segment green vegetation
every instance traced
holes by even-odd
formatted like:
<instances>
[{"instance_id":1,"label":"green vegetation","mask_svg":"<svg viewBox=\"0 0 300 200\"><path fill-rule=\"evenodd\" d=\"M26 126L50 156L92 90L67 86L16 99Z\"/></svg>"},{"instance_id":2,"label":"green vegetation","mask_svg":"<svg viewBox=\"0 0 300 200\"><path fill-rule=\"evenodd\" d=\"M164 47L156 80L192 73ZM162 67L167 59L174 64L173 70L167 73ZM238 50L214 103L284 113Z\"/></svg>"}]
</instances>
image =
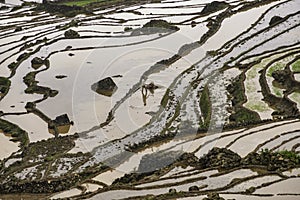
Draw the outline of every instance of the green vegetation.
<instances>
[{"instance_id":1,"label":"green vegetation","mask_svg":"<svg viewBox=\"0 0 300 200\"><path fill-rule=\"evenodd\" d=\"M300 162L300 155L295 152L286 150L281 150L283 151L279 151L278 154L279 154L285 159L287 159L291 161L295 162L299 164Z\"/></svg>"},{"instance_id":2,"label":"green vegetation","mask_svg":"<svg viewBox=\"0 0 300 200\"><path fill-rule=\"evenodd\" d=\"M168 88L165 93L165 94L162 99L160 103L162 107L163 105L164 109L166 107L169 100L170 89Z\"/></svg>"},{"instance_id":3,"label":"green vegetation","mask_svg":"<svg viewBox=\"0 0 300 200\"><path fill-rule=\"evenodd\" d=\"M272 88L274 92L277 97L283 97L283 90L280 89L274 86Z\"/></svg>"},{"instance_id":4,"label":"green vegetation","mask_svg":"<svg viewBox=\"0 0 300 200\"><path fill-rule=\"evenodd\" d=\"M300 160L300 156L296 153L292 151L286 151L288 150L280 151L276 151L278 152L267 150L269 149L264 149L259 152L253 152L248 154L243 160L243 165L257 165L264 166L269 171L286 171L286 170L295 168L299 166Z\"/></svg>"},{"instance_id":5,"label":"green vegetation","mask_svg":"<svg viewBox=\"0 0 300 200\"><path fill-rule=\"evenodd\" d=\"M18 142L18 140L21 144L23 146L27 145L29 142L28 136L27 132L26 132L22 129L16 125L5 120L1 119L0 120L0 129L6 134L10 135L12 137L11 141Z\"/></svg>"},{"instance_id":6,"label":"green vegetation","mask_svg":"<svg viewBox=\"0 0 300 200\"><path fill-rule=\"evenodd\" d=\"M56 28L62 30L67 30L69 28L74 27L78 27L79 20L78 22L78 20L74 20L74 18L72 21L62 26L63 25L57 25Z\"/></svg>"},{"instance_id":7,"label":"green vegetation","mask_svg":"<svg viewBox=\"0 0 300 200\"><path fill-rule=\"evenodd\" d=\"M270 108L266 106L267 105L262 103L264 102L251 102L253 103L248 103L246 107L252 110L258 111L259 112L263 112L268 110Z\"/></svg>"},{"instance_id":8,"label":"green vegetation","mask_svg":"<svg viewBox=\"0 0 300 200\"><path fill-rule=\"evenodd\" d=\"M267 76L272 77L273 72L280 70L283 70L285 66L283 63L279 62L276 62L278 63L274 63L273 66L272 64L268 71Z\"/></svg>"},{"instance_id":9,"label":"green vegetation","mask_svg":"<svg viewBox=\"0 0 300 200\"><path fill-rule=\"evenodd\" d=\"M225 2L221 1L214 1L208 4L206 4L206 5L201 12L203 14L210 14L210 13L218 11L223 9L229 6L229 4Z\"/></svg>"},{"instance_id":10,"label":"green vegetation","mask_svg":"<svg viewBox=\"0 0 300 200\"><path fill-rule=\"evenodd\" d=\"M8 67L8 68L12 70L16 68L18 65L18 63L14 62L13 62L9 64Z\"/></svg>"},{"instance_id":11,"label":"green vegetation","mask_svg":"<svg viewBox=\"0 0 300 200\"><path fill-rule=\"evenodd\" d=\"M0 77L0 99L8 93L11 83L11 82L8 78L2 77Z\"/></svg>"},{"instance_id":12,"label":"green vegetation","mask_svg":"<svg viewBox=\"0 0 300 200\"><path fill-rule=\"evenodd\" d=\"M73 1L68 1L63 3L64 5L71 6L85 6L92 3L101 3L99 4L107 2L106 0L75 0Z\"/></svg>"},{"instance_id":13,"label":"green vegetation","mask_svg":"<svg viewBox=\"0 0 300 200\"><path fill-rule=\"evenodd\" d=\"M61 2L60 3L67 6L90 7L94 7L92 8L99 7L108 7L113 5L117 5L126 4L126 5L136 3L140 3L140 1L134 0L109 0L111 1L103 0L65 0ZM161 1L159 0L153 0L150 2L155 2L159 3Z\"/></svg>"},{"instance_id":14,"label":"green vegetation","mask_svg":"<svg viewBox=\"0 0 300 200\"><path fill-rule=\"evenodd\" d=\"M291 100L297 103L300 103L300 93L299 92L296 92L292 93L289 97Z\"/></svg>"},{"instance_id":15,"label":"green vegetation","mask_svg":"<svg viewBox=\"0 0 300 200\"><path fill-rule=\"evenodd\" d=\"M35 9L35 11L45 11L50 13L67 17L73 17L79 14L92 14L88 10L83 7L72 5L74 6L62 5L64 4L50 3L46 3L44 4L38 4Z\"/></svg>"},{"instance_id":16,"label":"green vegetation","mask_svg":"<svg viewBox=\"0 0 300 200\"><path fill-rule=\"evenodd\" d=\"M200 98L200 107L204 120L204 126L207 127L209 125L211 117L211 106L212 108L209 95L209 90L207 85L206 85L203 90Z\"/></svg>"},{"instance_id":17,"label":"green vegetation","mask_svg":"<svg viewBox=\"0 0 300 200\"><path fill-rule=\"evenodd\" d=\"M244 93L243 82L245 78L245 74L241 74L241 75L233 80L232 84L228 86L228 88L227 89L232 96L233 97L232 102L232 106L235 106L240 103L244 103L246 99Z\"/></svg>"},{"instance_id":18,"label":"green vegetation","mask_svg":"<svg viewBox=\"0 0 300 200\"><path fill-rule=\"evenodd\" d=\"M80 36L78 32L71 29L66 31L65 32L64 34L65 38L71 39L78 38L80 37Z\"/></svg>"},{"instance_id":19,"label":"green vegetation","mask_svg":"<svg viewBox=\"0 0 300 200\"><path fill-rule=\"evenodd\" d=\"M171 30L175 30L176 31L180 29L176 26L172 25L168 22L164 20L160 20L160 19L158 20L152 20L143 25L143 28L162 28Z\"/></svg>"},{"instance_id":20,"label":"green vegetation","mask_svg":"<svg viewBox=\"0 0 300 200\"><path fill-rule=\"evenodd\" d=\"M26 90L25 88L25 93L31 94L35 93L37 94L41 94L52 97L56 96L58 93L58 91L56 90L52 90L52 89L48 87L38 86L38 81L35 80L35 77L37 72L35 71L31 72L29 72L23 79L24 82L27 86Z\"/></svg>"},{"instance_id":21,"label":"green vegetation","mask_svg":"<svg viewBox=\"0 0 300 200\"><path fill-rule=\"evenodd\" d=\"M257 113L242 106L247 100L245 94L244 83L245 77L246 79L245 74L242 74L234 80L231 85L229 85L227 89L230 94L231 94L232 98L232 105L234 109L234 113L230 116L230 121L234 123L241 124L250 123L260 121L260 117Z\"/></svg>"},{"instance_id":22,"label":"green vegetation","mask_svg":"<svg viewBox=\"0 0 300 200\"><path fill-rule=\"evenodd\" d=\"M255 112L243 107L240 107L235 113L230 116L230 120L235 122L236 123L248 123L260 121L260 119L259 115Z\"/></svg>"},{"instance_id":23,"label":"green vegetation","mask_svg":"<svg viewBox=\"0 0 300 200\"><path fill-rule=\"evenodd\" d=\"M257 75L257 69L259 69L259 66L255 67L254 67L250 69L247 73L247 79L249 80L250 79L254 79Z\"/></svg>"},{"instance_id":24,"label":"green vegetation","mask_svg":"<svg viewBox=\"0 0 300 200\"><path fill-rule=\"evenodd\" d=\"M300 59L298 60L292 64L292 71L295 72L300 72Z\"/></svg>"},{"instance_id":25,"label":"green vegetation","mask_svg":"<svg viewBox=\"0 0 300 200\"><path fill-rule=\"evenodd\" d=\"M151 20L145 24L144 24L142 28L138 28L133 30L131 33L132 36L138 36L136 35L146 34L165 33L176 31L180 30L179 29L177 26L173 25L170 23L164 20L160 20L160 19L158 20Z\"/></svg>"}]
</instances>

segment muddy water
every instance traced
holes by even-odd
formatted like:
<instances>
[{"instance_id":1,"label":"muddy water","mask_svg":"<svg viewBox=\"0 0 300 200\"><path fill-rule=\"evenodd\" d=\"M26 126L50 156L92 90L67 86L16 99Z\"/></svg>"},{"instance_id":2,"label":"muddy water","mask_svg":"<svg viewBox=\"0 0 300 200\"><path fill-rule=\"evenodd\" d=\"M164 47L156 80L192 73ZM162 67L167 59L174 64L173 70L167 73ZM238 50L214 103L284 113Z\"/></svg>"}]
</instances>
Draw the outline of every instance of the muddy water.
<instances>
[{"instance_id":1,"label":"muddy water","mask_svg":"<svg viewBox=\"0 0 300 200\"><path fill-rule=\"evenodd\" d=\"M216 34L207 41L203 47L204 48L208 50L217 49L221 47L224 43L224 41L227 41L233 38L247 29L260 17L262 13L266 11L270 6L271 8L271 4L265 6L263 6L249 10L249 11L236 14L229 18L224 20L220 29Z\"/></svg>"},{"instance_id":2,"label":"muddy water","mask_svg":"<svg viewBox=\"0 0 300 200\"><path fill-rule=\"evenodd\" d=\"M9 93L7 94L5 98L0 101L0 106L2 111L6 113L15 112L25 112L26 110L25 108L26 102L31 102L42 98L42 95L32 94L27 94L23 91L28 87L23 83L23 78L30 70L30 66L29 61L25 62L23 66L20 66L20 69L11 80L11 84Z\"/></svg>"},{"instance_id":3,"label":"muddy water","mask_svg":"<svg viewBox=\"0 0 300 200\"><path fill-rule=\"evenodd\" d=\"M12 152L17 152L15 151L19 150L19 146L18 148L19 143L17 143L10 141L10 137L5 136L1 130L0 133L0 145L6 148L0 148L0 159L3 160L3 159L8 157L10 156Z\"/></svg>"},{"instance_id":4,"label":"muddy water","mask_svg":"<svg viewBox=\"0 0 300 200\"><path fill-rule=\"evenodd\" d=\"M235 142L230 148L232 151L236 152L243 157L247 155L250 152L255 149L255 147L264 141L265 141L281 133L288 132L286 131L300 130L300 122L295 123L286 125L283 125L279 127L271 129L258 132L242 138Z\"/></svg>"},{"instance_id":5,"label":"muddy water","mask_svg":"<svg viewBox=\"0 0 300 200\"><path fill-rule=\"evenodd\" d=\"M216 174L216 171L214 170L213 170L206 172L197 174L195 175L191 175L186 177L176 178L172 178L165 180L158 181L142 184L137 186L137 188L145 188L151 186L159 186L163 187L164 184L169 184L171 183L184 181L186 180L195 178L199 177L209 177L211 175Z\"/></svg>"},{"instance_id":6,"label":"muddy water","mask_svg":"<svg viewBox=\"0 0 300 200\"><path fill-rule=\"evenodd\" d=\"M292 132L288 134L284 135L282 135L278 138L277 138L274 140L269 142L260 148L260 150L265 149L273 149L271 148L278 146L276 145L280 145L283 142L292 138L298 135L299 135L300 132L296 131L297 132ZM281 149L286 148L286 149L291 150L293 145L297 143L297 142L292 140L292 141L282 146Z\"/></svg>"},{"instance_id":7,"label":"muddy water","mask_svg":"<svg viewBox=\"0 0 300 200\"><path fill-rule=\"evenodd\" d=\"M258 196L248 195L250 196L245 195L235 194L223 194L219 196L222 196L223 198L230 199L235 199L252 200L283 200L281 199L290 200L298 200L299 198L300 197L291 195L279 196L268 196L264 197Z\"/></svg>"},{"instance_id":8,"label":"muddy water","mask_svg":"<svg viewBox=\"0 0 300 200\"><path fill-rule=\"evenodd\" d=\"M232 188L227 190L227 192L243 192L250 188L251 187L256 187L260 186L265 183L269 183L274 181L282 179L278 176L263 176L265 177L261 177L253 179L248 181L242 182L242 183L237 185Z\"/></svg>"},{"instance_id":9,"label":"muddy water","mask_svg":"<svg viewBox=\"0 0 300 200\"><path fill-rule=\"evenodd\" d=\"M162 189L144 190L138 190L140 191L134 190L113 190L101 193L98 194L90 198L91 200L114 199L122 199L133 196L141 196L149 194L153 194L157 195L161 194L168 193L168 189L166 188Z\"/></svg>"},{"instance_id":10,"label":"muddy water","mask_svg":"<svg viewBox=\"0 0 300 200\"><path fill-rule=\"evenodd\" d=\"M6 116L3 119L7 120L15 124L18 124L19 127L27 132L29 137L30 142L34 142L50 138L55 136L51 134L49 134L48 129L48 124L40 119L39 117L33 114L27 114L25 115L12 115ZM33 126L31 123L33 119L35 121L35 125Z\"/></svg>"},{"instance_id":11,"label":"muddy water","mask_svg":"<svg viewBox=\"0 0 300 200\"><path fill-rule=\"evenodd\" d=\"M74 188L76 189L70 189L72 190L65 191L61 193L59 193L51 197L50 199L55 199L64 198L77 195L81 194L81 190Z\"/></svg>"},{"instance_id":12,"label":"muddy water","mask_svg":"<svg viewBox=\"0 0 300 200\"><path fill-rule=\"evenodd\" d=\"M5 4L14 5L21 5L23 2L20 0L5 0Z\"/></svg>"},{"instance_id":13,"label":"muddy water","mask_svg":"<svg viewBox=\"0 0 300 200\"><path fill-rule=\"evenodd\" d=\"M259 189L254 192L254 194L299 194L299 189L300 179L298 178L291 178L291 179L280 181L282 182L275 183L266 187Z\"/></svg>"},{"instance_id":14,"label":"muddy water","mask_svg":"<svg viewBox=\"0 0 300 200\"><path fill-rule=\"evenodd\" d=\"M203 185L209 185L204 189L215 189L223 187L230 183L234 178L244 178L250 176L256 175L256 173L255 173L250 170L246 169L241 169L243 170L237 170L233 172L220 176L214 177L210 177L207 179L202 180L193 182L192 183L184 184L179 186L175 186L176 189L180 191L188 191L189 187L193 186L194 185L202 186Z\"/></svg>"},{"instance_id":15,"label":"muddy water","mask_svg":"<svg viewBox=\"0 0 300 200\"><path fill-rule=\"evenodd\" d=\"M95 192L97 190L102 188L102 186L96 184L86 183L81 185L87 189L86 193L87 192Z\"/></svg>"},{"instance_id":16,"label":"muddy water","mask_svg":"<svg viewBox=\"0 0 300 200\"><path fill-rule=\"evenodd\" d=\"M149 94L146 99L146 106L140 90L131 93L115 111L115 119L106 128L93 127L105 121L108 113L114 105L124 97L134 84L138 82L143 73L157 61L174 55L183 44L198 40L207 29L204 22L192 29L188 26L180 26L181 30L169 36L160 38L156 35L125 38L126 34L114 33L110 35L123 37L62 40L50 46L43 47L37 56L46 56L51 52L65 49L66 46L71 45L75 48L94 46L120 45L113 47L91 50L72 50L55 54L50 57L50 69L37 75L38 84L59 90L59 94L54 98L49 98L36 106L51 118L66 112L76 124L69 133L80 132L83 137L78 140L75 148L70 152L88 151L110 140L122 137L136 130L148 122L153 114L159 110L160 101L167 88L171 89L176 99L180 99L188 108L182 111L191 111L194 105L191 96L185 99L183 95L186 91L190 92L190 81L194 79L205 64L200 62L197 70L192 71L191 74L178 75L183 71L206 56L204 50L217 49L226 41L237 35L249 27L268 6L263 6L244 13L238 14L225 20L219 32L209 40L207 44L179 60L166 69L144 77L143 83L155 82L159 87L153 94ZM100 148L95 150L98 161L121 152L118 147L122 148L126 145L136 142L145 141L161 131L169 120L167 115L174 115L176 107L170 104L164 113L158 113L151 126L134 133L132 137L127 138L119 144L107 145L105 149ZM40 95L31 95L28 99L23 97L25 86L22 82L22 77L32 70L28 61L21 65L16 74L12 79L12 87L10 93L0 105L5 112L24 111L24 104L28 101L33 101L39 99ZM45 131L47 125L32 114L18 116L8 116L7 119L18 124L22 128L28 131L31 141L37 141L52 136ZM133 155L128 161L123 163L115 170L101 174L94 178L107 184L111 184L113 180L137 168L142 156L146 153L152 153L152 150ZM121 75L113 78L118 86L117 92L110 98L98 95L91 90L90 86L103 77ZM102 198L106 199L119 198L135 195L167 193L169 188L160 188L155 190L147 190L135 191L125 190L105 192L94 197L96 199ZM182 141L174 141L162 145L156 149L166 149L196 151L198 146L209 139L221 136L219 134L180 144ZM230 174L215 178L206 181L210 188L226 185L231 179L244 177L255 173L243 170L239 170ZM242 150L238 147L249 145L244 137L238 141L231 147L244 155L262 141L256 140L257 135L253 134L245 138L250 140L250 146ZM80 27L76 30L85 31L85 29L108 32L121 31L125 26L112 22L107 26L101 25L93 29L92 25L85 27ZM110 17L133 19L125 25L133 26L145 21L144 17L130 13L118 13ZM167 12L172 10L168 8L164 9L156 8L155 4L149 4L147 8L139 9L145 12ZM173 6L198 4L200 1L195 1L170 2ZM190 15L178 17L164 16L164 19L176 21L190 19ZM80 194L79 190L73 189L63 193L59 197L65 197ZM208 74L222 65L214 64L212 68L206 70L204 74ZM293 125L271 130L281 131L292 129ZM187 7L175 8L180 13L187 12ZM266 131L262 131L266 136L261 139L265 140L273 136ZM179 190L187 191L190 185L178 186ZM34 127L29 126L31 120L40 123ZM201 6L197 5L189 11L200 10ZM65 75L68 77L61 79L54 78L58 75ZM197 156L201 156L206 149L197 151ZM81 32L85 35L92 35L92 32ZM221 98L226 96L223 88ZM55 34L61 37L64 31ZM111 33L96 33L100 35L107 35ZM96 190L95 184L90 190ZM74 56L69 56L68 53L74 53ZM136 43L130 47L128 43ZM8 104L16 104L13 108ZM221 145L227 141L222 139ZM17 102L25 99L22 104ZM230 137L231 141L237 137ZM204 182L197 182L199 186ZM224 83L220 81L217 86ZM236 51L241 53L241 48ZM183 119L188 115L182 115ZM151 115L145 113L149 111ZM135 42L144 42L140 44Z\"/></svg>"}]
</instances>

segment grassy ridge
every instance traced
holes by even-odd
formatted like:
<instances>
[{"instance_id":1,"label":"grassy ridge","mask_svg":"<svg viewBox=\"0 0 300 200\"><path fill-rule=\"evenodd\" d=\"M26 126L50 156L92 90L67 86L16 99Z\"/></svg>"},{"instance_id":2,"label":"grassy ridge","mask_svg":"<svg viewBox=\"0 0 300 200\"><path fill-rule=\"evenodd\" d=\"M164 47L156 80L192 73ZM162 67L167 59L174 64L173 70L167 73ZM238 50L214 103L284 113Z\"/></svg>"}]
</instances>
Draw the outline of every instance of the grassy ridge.
<instances>
[{"instance_id":1,"label":"grassy ridge","mask_svg":"<svg viewBox=\"0 0 300 200\"><path fill-rule=\"evenodd\" d=\"M104 3L108 1L105 0L76 0L72 1L68 1L63 3L64 5L71 6L85 6L92 3ZM113 0L111 0L113 1L115 0ZM119 0L116 0L117 1Z\"/></svg>"},{"instance_id":2,"label":"grassy ridge","mask_svg":"<svg viewBox=\"0 0 300 200\"><path fill-rule=\"evenodd\" d=\"M209 95L209 90L207 85L206 85L203 90L201 94L200 101L200 107L203 117L204 122L203 126L207 128L210 122L211 116L211 103Z\"/></svg>"},{"instance_id":3,"label":"grassy ridge","mask_svg":"<svg viewBox=\"0 0 300 200\"><path fill-rule=\"evenodd\" d=\"M29 144L29 140L27 132L26 132L22 129L16 125L0 118L0 130L1 130L6 134L10 135L12 137L11 141L20 142L21 142L21 146L25 146Z\"/></svg>"}]
</instances>

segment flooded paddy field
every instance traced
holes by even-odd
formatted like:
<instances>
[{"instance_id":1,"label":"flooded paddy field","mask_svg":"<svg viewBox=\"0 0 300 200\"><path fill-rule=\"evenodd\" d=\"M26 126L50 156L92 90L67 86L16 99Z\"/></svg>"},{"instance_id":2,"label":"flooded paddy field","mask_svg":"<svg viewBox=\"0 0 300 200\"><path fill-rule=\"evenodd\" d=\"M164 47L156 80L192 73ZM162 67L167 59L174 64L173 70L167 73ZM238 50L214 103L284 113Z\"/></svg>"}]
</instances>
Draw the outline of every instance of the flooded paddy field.
<instances>
[{"instance_id":1,"label":"flooded paddy field","mask_svg":"<svg viewBox=\"0 0 300 200\"><path fill-rule=\"evenodd\" d=\"M201 199L299 199L300 139L300 39L300 4L299 0L231 1L196 0L162 1L90 1L26 2L15 0L6 0L0 3L0 142L2 146L0 153L0 199Z\"/></svg>"}]
</instances>

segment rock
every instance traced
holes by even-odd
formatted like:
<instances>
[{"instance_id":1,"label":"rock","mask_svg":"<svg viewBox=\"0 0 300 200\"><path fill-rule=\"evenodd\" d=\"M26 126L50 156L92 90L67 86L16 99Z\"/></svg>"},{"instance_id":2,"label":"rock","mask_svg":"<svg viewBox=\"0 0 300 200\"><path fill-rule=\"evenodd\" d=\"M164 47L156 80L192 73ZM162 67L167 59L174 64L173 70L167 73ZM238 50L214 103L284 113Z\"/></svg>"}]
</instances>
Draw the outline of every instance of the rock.
<instances>
[{"instance_id":1,"label":"rock","mask_svg":"<svg viewBox=\"0 0 300 200\"><path fill-rule=\"evenodd\" d=\"M126 32L133 30L133 28L131 27L125 27L124 30Z\"/></svg>"},{"instance_id":2,"label":"rock","mask_svg":"<svg viewBox=\"0 0 300 200\"><path fill-rule=\"evenodd\" d=\"M168 22L164 20L158 19L160 20L152 20L146 23L143 27L144 28L150 27L163 28L177 31L180 29L176 26L172 25Z\"/></svg>"},{"instance_id":3,"label":"rock","mask_svg":"<svg viewBox=\"0 0 300 200\"><path fill-rule=\"evenodd\" d=\"M2 6L1 5L0 10L6 10L10 8L11 7L6 6Z\"/></svg>"},{"instance_id":4,"label":"rock","mask_svg":"<svg viewBox=\"0 0 300 200\"><path fill-rule=\"evenodd\" d=\"M71 124L71 120L70 122L68 115L66 114L62 114L64 115L61 115L55 118L56 119L52 121L57 125L67 125Z\"/></svg>"},{"instance_id":5,"label":"rock","mask_svg":"<svg viewBox=\"0 0 300 200\"><path fill-rule=\"evenodd\" d=\"M246 188L245 193L249 194L253 194L251 193L255 192L256 188L255 190L255 187L251 187L247 189Z\"/></svg>"},{"instance_id":6,"label":"rock","mask_svg":"<svg viewBox=\"0 0 300 200\"><path fill-rule=\"evenodd\" d=\"M111 77L115 78L122 78L124 76L120 75L115 75Z\"/></svg>"},{"instance_id":7,"label":"rock","mask_svg":"<svg viewBox=\"0 0 300 200\"><path fill-rule=\"evenodd\" d=\"M16 27L15 30L15 32L18 32L23 30L22 27Z\"/></svg>"},{"instance_id":8,"label":"rock","mask_svg":"<svg viewBox=\"0 0 300 200\"><path fill-rule=\"evenodd\" d=\"M172 188L170 190L169 188L169 193L174 194L177 192L176 189Z\"/></svg>"},{"instance_id":9,"label":"rock","mask_svg":"<svg viewBox=\"0 0 300 200\"><path fill-rule=\"evenodd\" d=\"M91 86L91 89L99 94L107 96L112 96L115 91L117 90L117 86L113 80L112 78L108 77L99 81Z\"/></svg>"},{"instance_id":10,"label":"rock","mask_svg":"<svg viewBox=\"0 0 300 200\"><path fill-rule=\"evenodd\" d=\"M56 75L55 78L60 79L66 78L68 76L64 75Z\"/></svg>"},{"instance_id":11,"label":"rock","mask_svg":"<svg viewBox=\"0 0 300 200\"><path fill-rule=\"evenodd\" d=\"M21 54L17 59L18 62L23 60L23 59L27 58L29 54L25 52L26 53Z\"/></svg>"},{"instance_id":12,"label":"rock","mask_svg":"<svg viewBox=\"0 0 300 200\"><path fill-rule=\"evenodd\" d=\"M218 11L223 9L227 7L229 4L225 2L221 1L214 1L210 3L205 6L201 12L201 14L210 14L210 13Z\"/></svg>"},{"instance_id":13,"label":"rock","mask_svg":"<svg viewBox=\"0 0 300 200\"><path fill-rule=\"evenodd\" d=\"M190 187L189 188L189 192L195 192L199 191L199 187L197 186L192 186Z\"/></svg>"},{"instance_id":14,"label":"rock","mask_svg":"<svg viewBox=\"0 0 300 200\"><path fill-rule=\"evenodd\" d=\"M27 102L25 106L25 109L29 112L34 111L36 107L36 104L33 102Z\"/></svg>"},{"instance_id":15,"label":"rock","mask_svg":"<svg viewBox=\"0 0 300 200\"><path fill-rule=\"evenodd\" d=\"M172 31L177 31L180 29L176 26L175 26L164 20L152 20L144 24L142 28L134 29L131 33L132 36L135 36L143 34L149 34L160 33L164 33Z\"/></svg>"},{"instance_id":16,"label":"rock","mask_svg":"<svg viewBox=\"0 0 300 200\"><path fill-rule=\"evenodd\" d=\"M290 80L291 80L293 75L287 70L277 70L272 73L272 77L276 80L274 81L277 81L281 86L286 87L284 86L288 87L292 87L289 85L287 85L289 79Z\"/></svg>"},{"instance_id":17,"label":"rock","mask_svg":"<svg viewBox=\"0 0 300 200\"><path fill-rule=\"evenodd\" d=\"M79 33L71 29L67 31L64 33L65 38L71 39L75 38L79 38L80 37Z\"/></svg>"},{"instance_id":18,"label":"rock","mask_svg":"<svg viewBox=\"0 0 300 200\"><path fill-rule=\"evenodd\" d=\"M192 28L196 26L197 24L194 20L193 22L192 20L191 25Z\"/></svg>"},{"instance_id":19,"label":"rock","mask_svg":"<svg viewBox=\"0 0 300 200\"><path fill-rule=\"evenodd\" d=\"M205 155L199 159L199 167L204 168L216 167L224 169L229 169L240 166L241 162L241 158L239 155L232 151L225 148L220 148L214 147L213 149L208 152L209 153Z\"/></svg>"},{"instance_id":20,"label":"rock","mask_svg":"<svg viewBox=\"0 0 300 200\"><path fill-rule=\"evenodd\" d=\"M32 68L37 69L44 64L44 60L38 57L36 57L32 59L31 62Z\"/></svg>"},{"instance_id":21,"label":"rock","mask_svg":"<svg viewBox=\"0 0 300 200\"><path fill-rule=\"evenodd\" d=\"M270 21L269 24L271 26L283 21L283 18L279 16L273 16Z\"/></svg>"},{"instance_id":22,"label":"rock","mask_svg":"<svg viewBox=\"0 0 300 200\"><path fill-rule=\"evenodd\" d=\"M63 114L63 115L58 116L53 120L51 120L48 124L48 128L50 133L56 134L61 133L68 133L70 126L74 124L72 120L71 122L67 114Z\"/></svg>"}]
</instances>

